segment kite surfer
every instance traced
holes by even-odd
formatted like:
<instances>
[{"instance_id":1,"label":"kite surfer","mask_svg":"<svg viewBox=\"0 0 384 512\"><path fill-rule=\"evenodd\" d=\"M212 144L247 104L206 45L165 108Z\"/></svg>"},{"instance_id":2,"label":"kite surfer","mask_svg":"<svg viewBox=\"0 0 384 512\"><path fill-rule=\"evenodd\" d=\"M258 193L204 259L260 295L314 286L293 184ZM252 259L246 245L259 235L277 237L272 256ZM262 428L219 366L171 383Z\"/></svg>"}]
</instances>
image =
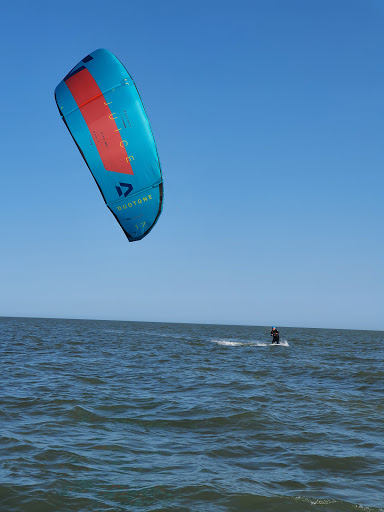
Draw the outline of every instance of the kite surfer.
<instances>
[{"instance_id":1,"label":"kite surfer","mask_svg":"<svg viewBox=\"0 0 384 512\"><path fill-rule=\"evenodd\" d=\"M272 344L277 343L275 344L279 344L279 331L277 330L275 326L273 326L271 332L271 336L273 337L272 342Z\"/></svg>"}]
</instances>

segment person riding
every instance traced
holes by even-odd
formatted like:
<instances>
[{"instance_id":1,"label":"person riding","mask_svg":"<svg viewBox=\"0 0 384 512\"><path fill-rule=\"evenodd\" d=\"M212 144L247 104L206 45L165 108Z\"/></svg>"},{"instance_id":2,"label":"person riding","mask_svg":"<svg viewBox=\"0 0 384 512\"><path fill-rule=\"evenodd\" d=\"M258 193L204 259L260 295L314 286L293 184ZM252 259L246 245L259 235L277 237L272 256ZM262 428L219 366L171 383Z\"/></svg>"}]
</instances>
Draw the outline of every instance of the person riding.
<instances>
[{"instance_id":1,"label":"person riding","mask_svg":"<svg viewBox=\"0 0 384 512\"><path fill-rule=\"evenodd\" d=\"M279 344L279 331L275 328L277 327L273 326L271 332L271 336L273 337L272 344L277 343L275 344Z\"/></svg>"}]
</instances>

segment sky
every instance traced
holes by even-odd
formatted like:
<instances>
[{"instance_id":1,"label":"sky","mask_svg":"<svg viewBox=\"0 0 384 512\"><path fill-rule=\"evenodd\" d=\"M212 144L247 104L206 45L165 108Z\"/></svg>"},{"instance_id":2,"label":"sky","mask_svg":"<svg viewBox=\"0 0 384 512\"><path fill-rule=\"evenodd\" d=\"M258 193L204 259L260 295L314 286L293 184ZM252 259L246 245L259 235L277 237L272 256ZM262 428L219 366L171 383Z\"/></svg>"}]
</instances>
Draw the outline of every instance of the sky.
<instances>
[{"instance_id":1,"label":"sky","mask_svg":"<svg viewBox=\"0 0 384 512\"><path fill-rule=\"evenodd\" d=\"M0 24L1 72L1 138L2 144L0 203L0 316L20 316L313 327L384 330L384 304L383 97L384 3L380 0L348 0L126 1L108 3L99 1L31 2L23 0L3 6ZM156 141L164 176L164 208L153 231L141 241L130 244L105 204L55 105L54 89L75 64L97 48L107 48L119 58L134 79L146 109Z\"/></svg>"}]
</instances>

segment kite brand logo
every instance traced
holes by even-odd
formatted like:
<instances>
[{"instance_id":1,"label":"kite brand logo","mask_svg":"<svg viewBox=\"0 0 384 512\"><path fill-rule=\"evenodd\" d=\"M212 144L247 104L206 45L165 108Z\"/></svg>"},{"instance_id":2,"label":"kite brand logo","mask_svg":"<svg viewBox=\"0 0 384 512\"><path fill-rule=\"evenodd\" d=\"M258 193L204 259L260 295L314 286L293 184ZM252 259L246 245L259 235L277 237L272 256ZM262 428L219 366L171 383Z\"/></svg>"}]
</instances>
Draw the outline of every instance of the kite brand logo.
<instances>
[{"instance_id":1,"label":"kite brand logo","mask_svg":"<svg viewBox=\"0 0 384 512\"><path fill-rule=\"evenodd\" d=\"M127 203L121 206L117 206L117 210L121 211L119 210L130 208L133 206L147 202L148 200L152 200L152 195L148 194L148 196L143 197L140 199L138 199L129 203Z\"/></svg>"},{"instance_id":2,"label":"kite brand logo","mask_svg":"<svg viewBox=\"0 0 384 512\"><path fill-rule=\"evenodd\" d=\"M127 189L124 193L124 197L127 197L129 193L133 190L133 186L131 184L123 183L120 182L119 185L121 186L116 186L117 194L118 192L119 197L123 195L123 193L121 187L127 188Z\"/></svg>"}]
</instances>

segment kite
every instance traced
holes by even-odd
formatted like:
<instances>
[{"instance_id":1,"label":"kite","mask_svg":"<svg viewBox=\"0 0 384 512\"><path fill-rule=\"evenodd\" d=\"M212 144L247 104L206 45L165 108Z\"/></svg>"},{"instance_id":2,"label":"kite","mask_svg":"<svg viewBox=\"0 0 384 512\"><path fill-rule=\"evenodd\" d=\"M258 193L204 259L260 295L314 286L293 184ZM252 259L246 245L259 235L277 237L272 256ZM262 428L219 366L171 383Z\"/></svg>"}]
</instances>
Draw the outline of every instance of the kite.
<instances>
[{"instance_id":1,"label":"kite","mask_svg":"<svg viewBox=\"0 0 384 512\"><path fill-rule=\"evenodd\" d=\"M145 237L151 230L161 214L163 199L163 182L161 168L156 146L148 118L134 81L120 61L109 50L99 49L88 55L74 67L56 87L55 98L61 116L95 180L106 204L120 225L130 242L137 241Z\"/></svg>"}]
</instances>

